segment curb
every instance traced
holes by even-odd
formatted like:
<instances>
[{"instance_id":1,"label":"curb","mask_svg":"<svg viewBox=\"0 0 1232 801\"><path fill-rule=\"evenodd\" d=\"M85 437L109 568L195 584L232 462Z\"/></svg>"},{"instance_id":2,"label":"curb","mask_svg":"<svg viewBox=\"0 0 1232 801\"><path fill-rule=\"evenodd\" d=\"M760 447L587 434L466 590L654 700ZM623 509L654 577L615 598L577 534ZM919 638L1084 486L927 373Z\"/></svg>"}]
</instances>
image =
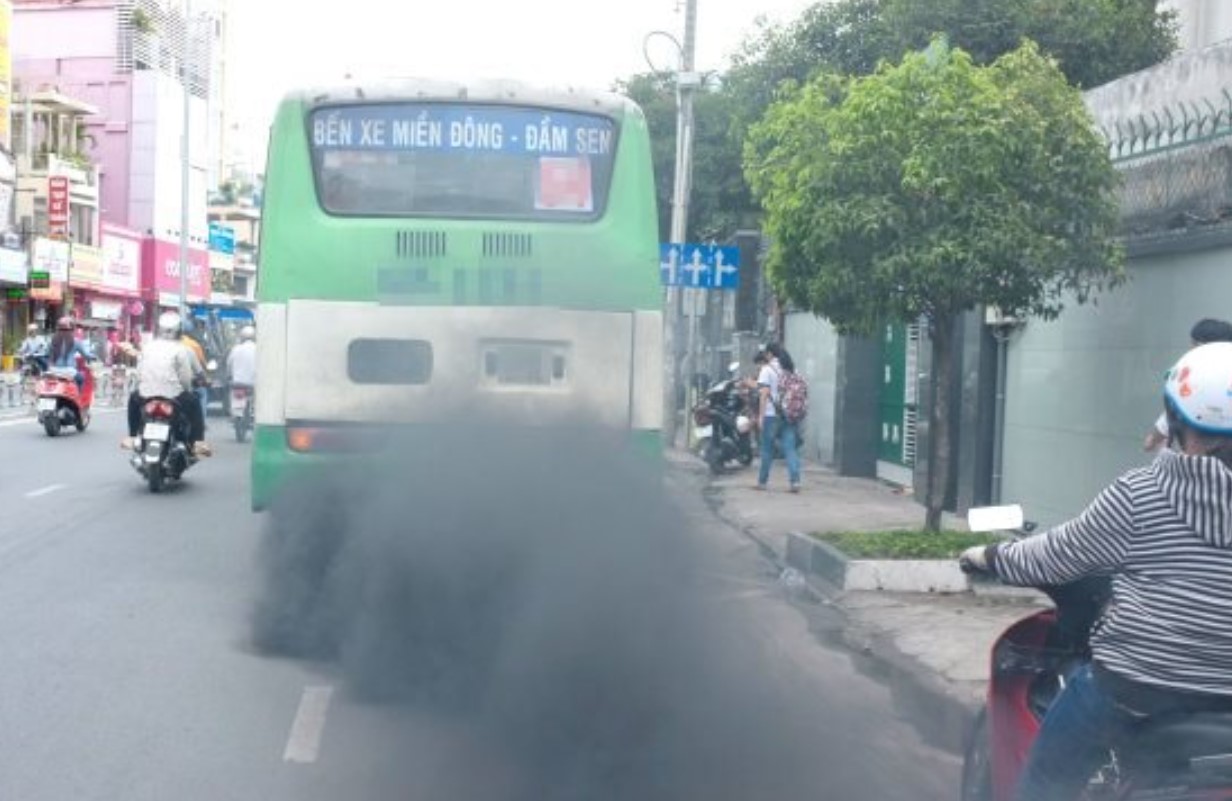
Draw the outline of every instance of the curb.
<instances>
[{"instance_id":1,"label":"curb","mask_svg":"<svg viewBox=\"0 0 1232 801\"><path fill-rule=\"evenodd\" d=\"M830 544L803 533L794 531L787 534L786 551L787 564L805 573L818 576L842 591L880 591L929 594L953 594L970 592L987 597L1029 598L1038 595L1034 591L1003 585L993 580L975 580L963 573L954 560L924 559L907 560L865 559L852 558Z\"/></svg>"}]
</instances>

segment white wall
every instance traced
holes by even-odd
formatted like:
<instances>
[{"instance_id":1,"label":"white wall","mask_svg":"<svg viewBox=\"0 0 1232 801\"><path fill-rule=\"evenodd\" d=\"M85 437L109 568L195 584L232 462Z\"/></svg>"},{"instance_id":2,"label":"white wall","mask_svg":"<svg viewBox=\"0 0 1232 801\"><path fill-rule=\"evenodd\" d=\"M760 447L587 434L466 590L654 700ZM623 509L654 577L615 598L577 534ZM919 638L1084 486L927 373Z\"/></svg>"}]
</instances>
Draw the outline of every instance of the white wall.
<instances>
[{"instance_id":1,"label":"white wall","mask_svg":"<svg viewBox=\"0 0 1232 801\"><path fill-rule=\"evenodd\" d=\"M1183 102L1188 107L1197 106L1202 113L1209 113L1206 102L1213 103L1216 108L1226 108L1227 103L1221 92L1230 86L1229 79L1232 74L1232 46L1222 45L1182 54L1155 67L1127 76L1083 93L1086 105L1098 124L1111 133L1115 133L1116 123L1136 122L1141 114L1153 122L1152 111L1161 114L1168 108L1178 115L1178 104ZM1232 1L1228 11L1232 14Z\"/></svg>"},{"instance_id":2,"label":"white wall","mask_svg":"<svg viewBox=\"0 0 1232 801\"><path fill-rule=\"evenodd\" d=\"M837 389L837 361L839 338L832 325L823 319L807 313L793 313L786 316L784 343L795 362L797 368L809 383L809 413L802 433L804 440L804 455L825 464L833 464L835 447L835 420Z\"/></svg>"},{"instance_id":3,"label":"white wall","mask_svg":"<svg viewBox=\"0 0 1232 801\"><path fill-rule=\"evenodd\" d=\"M160 238L175 241L179 238L181 215L181 139L183 112L183 94L178 81L157 71L139 71L134 73L132 138L132 166L129 218L131 226L143 232L151 230ZM209 163L207 104L202 98L192 98L191 105L190 237L197 243L208 242L207 203L207 167Z\"/></svg>"}]
</instances>

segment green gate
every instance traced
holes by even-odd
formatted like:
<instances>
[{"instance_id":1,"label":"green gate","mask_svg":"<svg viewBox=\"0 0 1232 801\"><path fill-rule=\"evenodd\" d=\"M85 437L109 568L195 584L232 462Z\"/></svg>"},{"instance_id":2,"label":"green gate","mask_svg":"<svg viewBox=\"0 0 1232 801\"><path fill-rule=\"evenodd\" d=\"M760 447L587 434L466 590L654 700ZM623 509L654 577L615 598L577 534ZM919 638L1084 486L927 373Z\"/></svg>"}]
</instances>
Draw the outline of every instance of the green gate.
<instances>
[{"instance_id":1,"label":"green gate","mask_svg":"<svg viewBox=\"0 0 1232 801\"><path fill-rule=\"evenodd\" d=\"M916 377L920 330L919 326L894 323L883 326L882 333L881 364L881 381L879 397L879 439L878 460L892 465L907 468L914 466L916 445Z\"/></svg>"}]
</instances>

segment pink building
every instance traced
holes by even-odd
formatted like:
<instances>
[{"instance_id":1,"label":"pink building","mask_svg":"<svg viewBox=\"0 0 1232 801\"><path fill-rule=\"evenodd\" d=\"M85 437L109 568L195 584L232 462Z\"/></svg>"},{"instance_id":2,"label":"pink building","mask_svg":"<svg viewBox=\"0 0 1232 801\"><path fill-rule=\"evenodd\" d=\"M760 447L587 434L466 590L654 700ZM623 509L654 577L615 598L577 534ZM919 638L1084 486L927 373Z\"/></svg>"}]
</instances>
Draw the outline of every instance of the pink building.
<instances>
[{"instance_id":1,"label":"pink building","mask_svg":"<svg viewBox=\"0 0 1232 801\"><path fill-rule=\"evenodd\" d=\"M213 18L205 14L186 27L178 3L161 0L80 0L68 5L59 0L15 0L11 39L15 93L21 95L53 88L98 108L98 115L85 118L87 153L99 167L99 213L102 221L137 231L153 241L142 249L151 254L178 245L181 225L181 140L184 92L180 77L181 58L188 53L192 159L189 188L189 234L194 262L204 255L208 244L207 195L211 78L215 71ZM174 305L179 300L164 287L146 284L141 294L154 304ZM148 266L142 271L154 277Z\"/></svg>"}]
</instances>

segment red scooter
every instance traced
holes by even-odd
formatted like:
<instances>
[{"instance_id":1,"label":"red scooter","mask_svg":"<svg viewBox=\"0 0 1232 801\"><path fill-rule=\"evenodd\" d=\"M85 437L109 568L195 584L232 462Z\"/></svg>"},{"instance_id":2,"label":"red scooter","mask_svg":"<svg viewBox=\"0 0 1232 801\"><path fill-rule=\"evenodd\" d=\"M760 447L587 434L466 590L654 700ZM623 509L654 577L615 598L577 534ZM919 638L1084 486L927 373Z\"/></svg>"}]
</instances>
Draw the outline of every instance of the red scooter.
<instances>
[{"instance_id":1,"label":"red scooter","mask_svg":"<svg viewBox=\"0 0 1232 801\"><path fill-rule=\"evenodd\" d=\"M962 779L962 801L1012 801L1028 754L1048 707L1063 689L1066 674L1089 659L1088 635L1111 597L1109 577L1089 577L1064 586L1039 587L1053 602L1055 608L1036 612L1011 625L993 645L986 705L976 720L967 740ZM1084 796L1087 801L1232 801L1232 712L1206 712L1147 719L1127 732L1092 779Z\"/></svg>"},{"instance_id":2,"label":"red scooter","mask_svg":"<svg viewBox=\"0 0 1232 801\"><path fill-rule=\"evenodd\" d=\"M90 411L94 394L94 381L92 373L84 359L78 354L76 371L70 368L50 368L38 379L36 408L38 421L49 437L57 437L63 428L73 426L80 432L86 429L90 421ZM79 370L84 379L79 391L74 377Z\"/></svg>"}]
</instances>

